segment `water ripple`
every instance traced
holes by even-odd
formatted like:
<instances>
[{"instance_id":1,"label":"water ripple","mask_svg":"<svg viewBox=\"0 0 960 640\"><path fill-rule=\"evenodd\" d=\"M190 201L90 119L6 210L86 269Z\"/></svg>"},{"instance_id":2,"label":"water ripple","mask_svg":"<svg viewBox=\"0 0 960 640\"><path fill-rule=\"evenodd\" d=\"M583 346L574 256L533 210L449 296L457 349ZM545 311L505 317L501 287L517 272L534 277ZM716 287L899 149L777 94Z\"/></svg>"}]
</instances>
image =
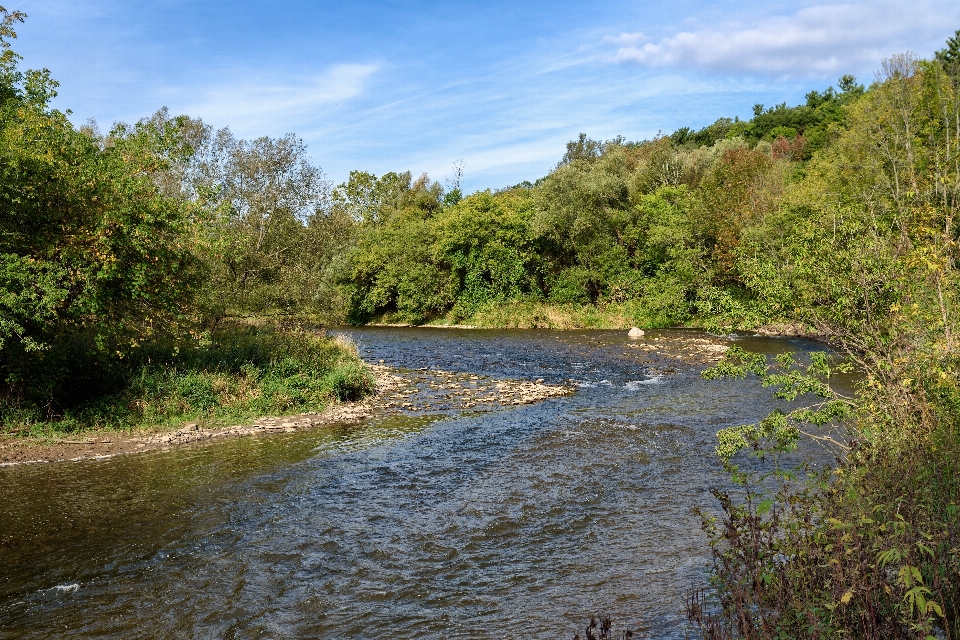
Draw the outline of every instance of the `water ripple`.
<instances>
[{"instance_id":1,"label":"water ripple","mask_svg":"<svg viewBox=\"0 0 960 640\"><path fill-rule=\"evenodd\" d=\"M576 395L490 413L388 418L320 431L272 435L107 460L0 468L0 637L48 638L76 635L173 638L241 637L546 638L569 636L592 614L603 613L654 638L684 638L682 604L689 586L702 579L706 550L692 507L712 505L708 489L723 479L712 453L716 429L757 418L772 406L766 391L742 382L703 382L696 367L627 348L627 337L619 332L520 332L363 329L347 331L365 358L411 369L426 368L579 385ZM784 349L783 341L746 338L747 348Z\"/></svg>"}]
</instances>

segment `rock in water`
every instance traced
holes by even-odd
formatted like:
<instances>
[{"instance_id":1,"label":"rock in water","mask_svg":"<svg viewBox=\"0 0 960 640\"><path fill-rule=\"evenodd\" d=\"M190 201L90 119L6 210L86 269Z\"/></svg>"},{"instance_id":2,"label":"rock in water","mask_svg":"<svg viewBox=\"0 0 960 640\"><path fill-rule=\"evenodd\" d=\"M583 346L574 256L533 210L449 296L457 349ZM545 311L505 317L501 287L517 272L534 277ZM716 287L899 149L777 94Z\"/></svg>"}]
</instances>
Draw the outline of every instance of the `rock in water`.
<instances>
[{"instance_id":1,"label":"rock in water","mask_svg":"<svg viewBox=\"0 0 960 640\"><path fill-rule=\"evenodd\" d=\"M644 336L645 332L641 329L636 327L632 327L628 333L628 337L633 338L639 338Z\"/></svg>"}]
</instances>

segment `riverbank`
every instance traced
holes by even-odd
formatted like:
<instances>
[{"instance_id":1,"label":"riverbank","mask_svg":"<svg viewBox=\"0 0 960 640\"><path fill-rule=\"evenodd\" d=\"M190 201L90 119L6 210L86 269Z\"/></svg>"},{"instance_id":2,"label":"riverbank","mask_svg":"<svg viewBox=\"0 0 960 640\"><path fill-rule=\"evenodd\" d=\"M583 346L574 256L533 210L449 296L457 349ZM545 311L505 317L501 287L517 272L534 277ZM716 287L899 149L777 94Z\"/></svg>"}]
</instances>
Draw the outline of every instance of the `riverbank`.
<instances>
[{"instance_id":1,"label":"riverbank","mask_svg":"<svg viewBox=\"0 0 960 640\"><path fill-rule=\"evenodd\" d=\"M365 362L365 367L374 381L373 393L360 400L335 403L321 410L262 417L237 424L224 424L221 420L192 418L175 423L166 422L158 425L125 429L89 429L63 435L27 435L7 434L0 437L0 465L66 461L109 457L238 438L313 429L339 424L352 424L389 415L496 411L508 407L530 404L574 393L575 387L568 384L545 384L543 380L504 380L463 372L456 373L439 369L404 370ZM634 354L637 364L648 365L670 361L696 366L712 364L720 359L732 343L729 338L690 331L651 330L644 337L624 341L624 354ZM435 324L423 328L438 328Z\"/></svg>"},{"instance_id":2,"label":"riverbank","mask_svg":"<svg viewBox=\"0 0 960 640\"><path fill-rule=\"evenodd\" d=\"M403 413L478 412L533 403L573 393L573 386L543 384L543 381L499 380L477 375L436 370L405 371L378 365L366 365L375 382L375 391L363 400L337 403L321 411L281 416L264 416L248 424L224 426L215 423L187 422L178 427L163 426L126 430L88 430L66 437L0 436L0 465L66 461L110 457L187 445L196 445L224 439L306 430L337 424L350 424L373 418Z\"/></svg>"},{"instance_id":3,"label":"riverbank","mask_svg":"<svg viewBox=\"0 0 960 640\"><path fill-rule=\"evenodd\" d=\"M388 313L371 320L365 326L386 327L407 327L418 326L440 328L488 329L543 329L564 330L587 329L628 329L637 324L638 314L631 303L613 303L605 305L589 304L554 304L539 302L510 302L501 304L491 304L466 317L453 313L418 324L411 323L401 316Z\"/></svg>"},{"instance_id":4,"label":"riverbank","mask_svg":"<svg viewBox=\"0 0 960 640\"><path fill-rule=\"evenodd\" d=\"M0 435L0 465L76 460L129 454L186 445L196 445L224 439L308 430L339 424L350 424L391 415L493 411L512 406L530 404L573 393L576 387L570 385L545 384L543 380L513 380L495 379L471 373L456 373L439 369L408 370L391 368L380 364L362 363L374 382L371 394L359 400L335 402L320 410L268 416L227 424L220 419L186 418L178 422L167 421L156 425L124 429L89 429L67 434ZM623 355L630 355L638 365L647 366L671 362L698 367L716 363L733 343L730 337L713 335L693 330L655 330L630 340L624 333ZM796 337L801 331L797 326L774 326L758 335ZM481 327L444 327L440 325L424 325L420 328L477 329ZM357 354L348 342L337 342L350 351L355 359ZM398 328L410 325L393 325Z\"/></svg>"},{"instance_id":5,"label":"riverbank","mask_svg":"<svg viewBox=\"0 0 960 640\"><path fill-rule=\"evenodd\" d=\"M599 329L606 330L628 330L633 327L648 329L668 329L673 328L710 330L706 323L695 318L684 324L663 324L652 320L641 304L634 300L620 303L594 304L555 304L539 302L514 302L487 306L466 317L449 315L419 324L410 323L389 314L380 317L364 326L379 327L421 327L455 329L534 329L567 330ZM741 327L741 331L752 332L765 337L786 337L810 339L822 342L827 340L813 328L800 322L781 321Z\"/></svg>"},{"instance_id":6,"label":"riverbank","mask_svg":"<svg viewBox=\"0 0 960 640\"><path fill-rule=\"evenodd\" d=\"M172 430L191 422L226 425L251 421L262 415L283 415L324 409L337 402L358 400L370 393L374 384L352 344L319 331L268 326L252 326L233 323L190 342L159 342L145 346L119 361L79 360L56 385L0 389L0 436L45 439L78 440L93 432L136 432L146 429Z\"/></svg>"}]
</instances>

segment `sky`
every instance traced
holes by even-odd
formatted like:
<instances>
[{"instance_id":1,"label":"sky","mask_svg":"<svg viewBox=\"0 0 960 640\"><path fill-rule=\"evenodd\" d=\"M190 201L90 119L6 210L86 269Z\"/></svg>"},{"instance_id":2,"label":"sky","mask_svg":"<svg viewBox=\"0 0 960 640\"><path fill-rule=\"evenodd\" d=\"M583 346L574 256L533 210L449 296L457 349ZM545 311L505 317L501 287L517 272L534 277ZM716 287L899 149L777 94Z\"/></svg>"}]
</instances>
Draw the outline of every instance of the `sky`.
<instances>
[{"instance_id":1,"label":"sky","mask_svg":"<svg viewBox=\"0 0 960 640\"><path fill-rule=\"evenodd\" d=\"M454 162L463 161L463 191L501 188L546 175L564 154L565 143L583 132L592 138L642 140L686 126L700 128L722 116L750 118L754 104L801 103L808 91L833 85L848 72L869 85L883 58L906 50L928 58L960 27L960 3L955 0L877 0L848 2L637 0L632 1L494 0L475 2L337 0L251 2L246 0L5 0L4 7L28 14L14 45L26 68L48 68L61 85L54 106L71 112L76 125L94 118L104 130L116 122L134 122L164 106L247 138L295 133L307 143L311 158L335 184L347 180L350 170L424 172L442 182L452 179Z\"/></svg>"}]
</instances>

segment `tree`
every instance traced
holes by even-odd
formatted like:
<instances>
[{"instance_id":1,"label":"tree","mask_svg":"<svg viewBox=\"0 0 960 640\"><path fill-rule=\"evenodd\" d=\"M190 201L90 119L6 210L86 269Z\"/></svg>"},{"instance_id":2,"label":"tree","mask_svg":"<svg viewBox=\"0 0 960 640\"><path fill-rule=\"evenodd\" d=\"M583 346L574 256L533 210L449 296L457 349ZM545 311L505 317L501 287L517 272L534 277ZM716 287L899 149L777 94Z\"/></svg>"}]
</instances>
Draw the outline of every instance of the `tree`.
<instances>
[{"instance_id":1,"label":"tree","mask_svg":"<svg viewBox=\"0 0 960 640\"><path fill-rule=\"evenodd\" d=\"M850 74L846 74L840 78L838 82L838 87L842 93L847 95L854 94L860 95L864 92L864 88L862 84L857 84L856 77Z\"/></svg>"},{"instance_id":2,"label":"tree","mask_svg":"<svg viewBox=\"0 0 960 640\"><path fill-rule=\"evenodd\" d=\"M601 155L603 148L603 143L599 141L588 138L585 133L580 133L577 140L568 142L566 146L566 151L560 162L560 166L572 163L578 160L585 160L589 161L597 158Z\"/></svg>"},{"instance_id":3,"label":"tree","mask_svg":"<svg viewBox=\"0 0 960 640\"><path fill-rule=\"evenodd\" d=\"M24 16L1 9L4 17L0 38L4 52L0 56L0 355L0 375L7 391L53 398L62 383L94 359L105 363L123 356L143 342L163 334L176 335L189 328L194 310L193 301L201 269L196 253L193 210L188 204L163 195L156 179L170 165L164 151L176 146L177 128L174 124L164 133L147 124L131 129L119 127L104 139L76 130L63 114L48 107L57 89L47 70L22 72L8 41L16 36L12 26Z\"/></svg>"},{"instance_id":4,"label":"tree","mask_svg":"<svg viewBox=\"0 0 960 640\"><path fill-rule=\"evenodd\" d=\"M465 162L461 159L453 163L454 179L447 181L447 192L444 197L444 205L448 206L457 204L463 198L463 194L461 188L461 183L463 175L464 166Z\"/></svg>"},{"instance_id":5,"label":"tree","mask_svg":"<svg viewBox=\"0 0 960 640\"><path fill-rule=\"evenodd\" d=\"M728 279L735 280L736 249L740 245L742 232L746 227L760 223L777 205L784 185L783 166L768 155L755 149L740 148L726 152L720 156L703 180L701 192L704 205L701 231L705 237L720 275Z\"/></svg>"},{"instance_id":6,"label":"tree","mask_svg":"<svg viewBox=\"0 0 960 640\"><path fill-rule=\"evenodd\" d=\"M956 338L960 289L957 219L960 154L955 140L960 111L956 81L941 64L898 54L884 63L876 85L845 107L845 120L834 141L812 158L802 179L789 186L784 206L757 231L750 259L738 252L758 289L780 281L791 317L813 326L858 367L855 397L841 397L828 382L840 364L818 353L804 366L785 353L773 365L766 356L735 350L707 376L757 376L790 406L754 423L720 430L717 451L738 485L735 492L716 492L725 515L703 514L714 552L713 576L721 611L713 620L695 605L690 610L706 637L768 638L775 637L925 638L956 637L960 629L960 566L957 562L960 440L960 357ZM781 457L807 435L837 448L836 467L810 476ZM843 426L839 441L820 429ZM756 458L741 467L731 461L734 455Z\"/></svg>"},{"instance_id":7,"label":"tree","mask_svg":"<svg viewBox=\"0 0 960 640\"><path fill-rule=\"evenodd\" d=\"M945 48L937 51L935 56L947 69L955 69L960 63L960 30L957 30L953 37L948 38Z\"/></svg>"},{"instance_id":8,"label":"tree","mask_svg":"<svg viewBox=\"0 0 960 640\"><path fill-rule=\"evenodd\" d=\"M187 192L204 207L213 253L210 261L212 280L206 289L208 308L215 316L225 313L258 313L279 310L290 311L302 305L310 287L317 286L318 270L303 268L311 242L308 227L312 228L314 241L325 226L330 205L330 185L322 171L307 159L305 143L292 134L279 138L262 137L252 141L237 140L227 128L205 136L189 171Z\"/></svg>"}]
</instances>

